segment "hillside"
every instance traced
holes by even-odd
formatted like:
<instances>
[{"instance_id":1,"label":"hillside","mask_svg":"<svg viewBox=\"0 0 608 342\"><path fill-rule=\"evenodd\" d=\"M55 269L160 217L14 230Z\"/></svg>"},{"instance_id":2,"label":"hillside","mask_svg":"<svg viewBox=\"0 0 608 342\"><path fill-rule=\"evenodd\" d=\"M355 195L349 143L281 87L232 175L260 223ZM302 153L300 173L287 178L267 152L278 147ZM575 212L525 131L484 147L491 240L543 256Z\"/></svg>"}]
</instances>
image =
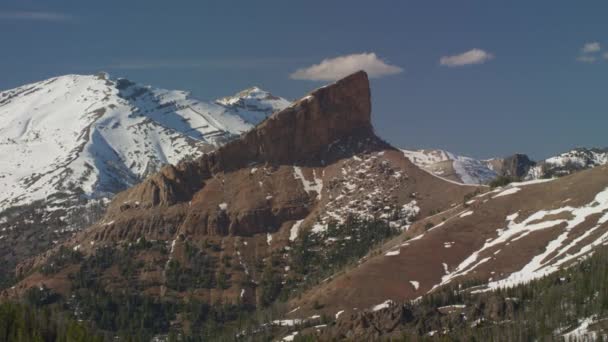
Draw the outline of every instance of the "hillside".
<instances>
[{"instance_id":1,"label":"hillside","mask_svg":"<svg viewBox=\"0 0 608 342\"><path fill-rule=\"evenodd\" d=\"M453 211L439 214L418 222L407 232L383 245L378 253L362 260L358 266L338 275L303 295L301 300L294 300L291 306L300 308L299 314L316 313L313 303L321 303L332 315L340 311L348 312L372 308L388 300L399 302L415 299L439 288L465 282L474 282L488 289L513 286L539 278L572 264L589 255L608 241L608 166L601 167L553 180L541 182L516 183L471 197L459 203Z\"/></svg>"}]
</instances>

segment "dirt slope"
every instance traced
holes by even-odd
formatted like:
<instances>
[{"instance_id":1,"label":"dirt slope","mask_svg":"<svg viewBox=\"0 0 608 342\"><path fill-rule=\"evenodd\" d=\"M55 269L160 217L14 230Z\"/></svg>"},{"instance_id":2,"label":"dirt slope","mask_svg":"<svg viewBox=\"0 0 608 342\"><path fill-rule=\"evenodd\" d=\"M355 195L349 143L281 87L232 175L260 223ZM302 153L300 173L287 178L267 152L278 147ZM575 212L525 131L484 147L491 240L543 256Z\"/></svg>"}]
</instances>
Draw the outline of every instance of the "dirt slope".
<instances>
[{"instance_id":1,"label":"dirt slope","mask_svg":"<svg viewBox=\"0 0 608 342\"><path fill-rule=\"evenodd\" d=\"M313 289L291 303L291 308L301 307L295 315L320 313L312 308L314 302L324 305L324 311L332 315L340 311L368 310L388 300L399 302L415 299L442 285L470 281L488 284L480 289L510 286L536 279L584 257L595 248L608 243L608 167L603 166L554 180L517 183L478 195L463 205L418 222L408 231L383 246L380 253L361 262L359 266Z\"/></svg>"}]
</instances>

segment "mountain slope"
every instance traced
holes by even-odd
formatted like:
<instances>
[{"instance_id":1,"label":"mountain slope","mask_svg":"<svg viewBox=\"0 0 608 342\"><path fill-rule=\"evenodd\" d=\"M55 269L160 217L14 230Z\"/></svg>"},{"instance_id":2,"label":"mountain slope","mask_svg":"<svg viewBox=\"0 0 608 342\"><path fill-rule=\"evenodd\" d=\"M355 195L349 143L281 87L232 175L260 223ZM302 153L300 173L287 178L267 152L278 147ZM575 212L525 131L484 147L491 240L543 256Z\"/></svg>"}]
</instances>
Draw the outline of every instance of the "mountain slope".
<instances>
[{"instance_id":1,"label":"mountain slope","mask_svg":"<svg viewBox=\"0 0 608 342\"><path fill-rule=\"evenodd\" d=\"M294 300L291 307L300 307L299 313L304 315L319 311L312 308L314 301L331 309L330 314L343 310L350 312L356 309L370 309L388 300L399 302L415 299L445 286L468 283L485 285L478 289L493 289L512 286L534 280L577 262L608 242L608 166L601 166L565 177L552 180L517 183L477 195L449 211L418 222L406 233L383 246L381 253L364 260L358 266L332 279L302 296L302 300Z\"/></svg>"}]
</instances>

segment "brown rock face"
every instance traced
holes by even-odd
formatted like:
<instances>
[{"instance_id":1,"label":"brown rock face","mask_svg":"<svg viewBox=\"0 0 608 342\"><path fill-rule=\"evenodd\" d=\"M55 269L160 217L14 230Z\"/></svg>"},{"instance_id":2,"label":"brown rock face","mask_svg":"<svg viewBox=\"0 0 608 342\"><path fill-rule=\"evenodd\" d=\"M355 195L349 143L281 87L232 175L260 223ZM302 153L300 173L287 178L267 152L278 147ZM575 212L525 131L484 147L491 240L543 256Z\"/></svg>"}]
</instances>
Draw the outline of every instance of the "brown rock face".
<instances>
[{"instance_id":1,"label":"brown rock face","mask_svg":"<svg viewBox=\"0 0 608 342\"><path fill-rule=\"evenodd\" d=\"M515 154L504 158L491 160L490 162L499 175L517 178L521 178L525 176L528 172L530 168L536 164L534 161L530 160L528 156L524 154Z\"/></svg>"},{"instance_id":2,"label":"brown rock face","mask_svg":"<svg viewBox=\"0 0 608 342\"><path fill-rule=\"evenodd\" d=\"M305 165L316 164L323 159L327 146L340 139L354 134L371 135L373 130L370 122L371 104L369 84L366 72L360 71L333 84L316 90L284 110L274 114L251 131L214 152L203 156L196 161L180 163L176 166L166 166L139 185L119 194L110 206L109 213L114 214L139 206L146 208L171 205L181 202L189 201L195 193L203 187L207 179L220 172L230 172L254 163L267 163L275 165L301 163Z\"/></svg>"}]
</instances>

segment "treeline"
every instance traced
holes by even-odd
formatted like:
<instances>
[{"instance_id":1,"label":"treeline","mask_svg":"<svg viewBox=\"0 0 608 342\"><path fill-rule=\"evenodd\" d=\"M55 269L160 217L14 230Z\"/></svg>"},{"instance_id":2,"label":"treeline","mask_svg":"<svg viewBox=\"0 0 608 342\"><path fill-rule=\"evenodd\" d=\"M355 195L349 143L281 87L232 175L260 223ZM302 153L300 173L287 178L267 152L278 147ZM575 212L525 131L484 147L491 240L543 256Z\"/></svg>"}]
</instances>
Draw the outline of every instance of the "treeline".
<instances>
[{"instance_id":1,"label":"treeline","mask_svg":"<svg viewBox=\"0 0 608 342\"><path fill-rule=\"evenodd\" d=\"M98 333L86 324L67 318L63 313L49 307L39 308L29 305L17 303L2 303L0 306L0 342L48 342L53 341L64 342L101 342L105 340L103 335Z\"/></svg>"}]
</instances>

